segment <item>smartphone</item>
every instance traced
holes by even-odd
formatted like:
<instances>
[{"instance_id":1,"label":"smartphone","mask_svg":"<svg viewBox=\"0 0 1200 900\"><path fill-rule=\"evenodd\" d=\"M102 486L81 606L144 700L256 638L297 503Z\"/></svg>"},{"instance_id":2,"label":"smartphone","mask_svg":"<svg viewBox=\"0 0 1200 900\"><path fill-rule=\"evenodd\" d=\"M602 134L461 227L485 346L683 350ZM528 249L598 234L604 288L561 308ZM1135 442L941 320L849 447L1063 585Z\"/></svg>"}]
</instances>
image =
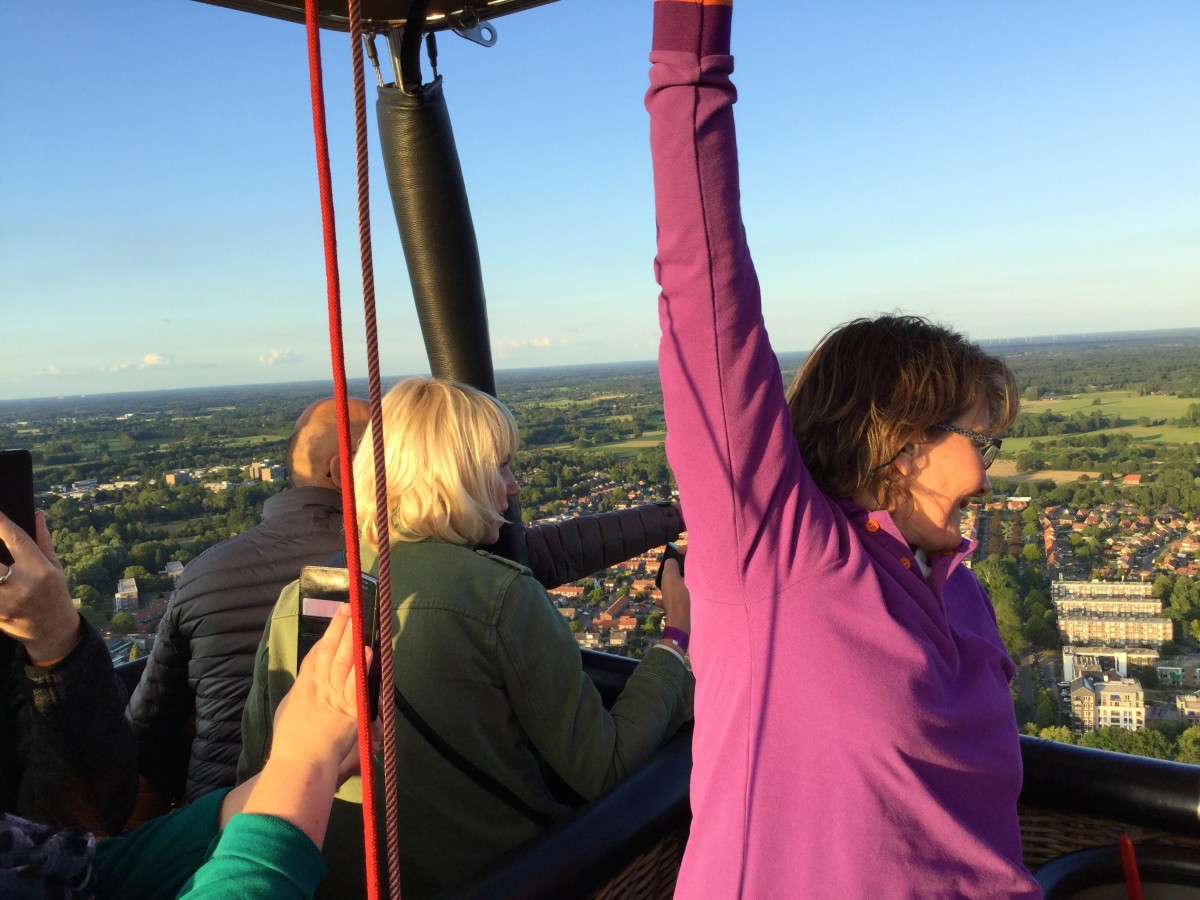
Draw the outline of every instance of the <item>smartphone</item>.
<instances>
[{"instance_id":1,"label":"smartphone","mask_svg":"<svg viewBox=\"0 0 1200 900\"><path fill-rule=\"evenodd\" d=\"M36 529L34 511L34 503L32 457L29 451L24 449L0 449L0 512L2 512L36 541ZM10 566L13 560L4 543L0 540L0 562Z\"/></svg>"},{"instance_id":2,"label":"smartphone","mask_svg":"<svg viewBox=\"0 0 1200 900\"><path fill-rule=\"evenodd\" d=\"M661 591L663 572L666 563L669 559L676 559L682 577L684 570L685 558L675 543L667 543L665 547L657 574L655 580L655 586Z\"/></svg>"},{"instance_id":3,"label":"smartphone","mask_svg":"<svg viewBox=\"0 0 1200 900\"><path fill-rule=\"evenodd\" d=\"M298 643L297 670L305 656L325 633L332 618L341 605L350 602L349 571L344 567L306 566L301 570L299 582L300 604L298 622ZM368 643L373 649L372 661L368 673L368 687L371 720L377 716L380 690L380 649L378 623L378 580L365 573L361 575L364 608L367 612L369 631Z\"/></svg>"}]
</instances>

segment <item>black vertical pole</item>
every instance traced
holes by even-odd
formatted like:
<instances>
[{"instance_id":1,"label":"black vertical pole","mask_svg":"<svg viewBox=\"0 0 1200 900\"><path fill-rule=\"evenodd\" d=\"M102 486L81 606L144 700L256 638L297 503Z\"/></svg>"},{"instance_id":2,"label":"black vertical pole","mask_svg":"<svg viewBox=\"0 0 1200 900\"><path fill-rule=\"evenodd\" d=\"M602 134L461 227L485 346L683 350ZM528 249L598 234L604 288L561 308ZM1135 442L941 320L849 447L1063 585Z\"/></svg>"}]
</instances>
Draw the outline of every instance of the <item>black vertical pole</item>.
<instances>
[{"instance_id":1,"label":"black vertical pole","mask_svg":"<svg viewBox=\"0 0 1200 900\"><path fill-rule=\"evenodd\" d=\"M386 173L432 375L466 383L495 396L496 391L480 259L466 191L440 77L407 91L389 85L379 89L377 112ZM509 524L492 550L520 563L527 561L520 507L514 497L509 506Z\"/></svg>"}]
</instances>

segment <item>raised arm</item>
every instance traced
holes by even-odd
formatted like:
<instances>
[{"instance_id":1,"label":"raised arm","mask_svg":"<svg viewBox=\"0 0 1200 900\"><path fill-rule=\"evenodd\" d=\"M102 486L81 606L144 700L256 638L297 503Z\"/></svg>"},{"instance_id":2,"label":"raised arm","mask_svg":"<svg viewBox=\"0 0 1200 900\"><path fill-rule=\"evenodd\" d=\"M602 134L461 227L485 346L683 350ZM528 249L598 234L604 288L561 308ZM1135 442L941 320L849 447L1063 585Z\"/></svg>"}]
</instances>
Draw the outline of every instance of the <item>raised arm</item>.
<instances>
[{"instance_id":1,"label":"raised arm","mask_svg":"<svg viewBox=\"0 0 1200 900\"><path fill-rule=\"evenodd\" d=\"M566 521L526 527L529 566L535 578L548 589L580 579L676 539L682 530L682 521L676 506L667 500L623 510L577 517Z\"/></svg>"},{"instance_id":2,"label":"raised arm","mask_svg":"<svg viewBox=\"0 0 1200 900\"><path fill-rule=\"evenodd\" d=\"M767 515L788 516L800 466L784 400L781 374L762 319L759 289L741 218L733 104L737 96L730 79L733 63L729 48L732 1L656 0L650 88L645 101L650 117L658 234L656 276L662 289L658 308L663 335L659 358L668 430L667 453L678 483L693 549L688 574L692 590L730 603L755 598L743 596L749 568L781 559L780 549L763 542ZM770 535L787 535L794 530L776 521Z\"/></svg>"}]
</instances>

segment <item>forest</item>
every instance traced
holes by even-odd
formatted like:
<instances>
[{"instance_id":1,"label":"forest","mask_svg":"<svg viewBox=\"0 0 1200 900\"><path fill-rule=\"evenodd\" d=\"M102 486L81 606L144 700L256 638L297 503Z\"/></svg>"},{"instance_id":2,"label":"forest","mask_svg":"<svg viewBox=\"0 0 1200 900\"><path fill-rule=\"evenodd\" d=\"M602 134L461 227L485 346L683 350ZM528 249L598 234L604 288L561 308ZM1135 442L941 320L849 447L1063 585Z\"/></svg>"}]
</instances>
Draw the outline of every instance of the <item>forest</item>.
<instances>
[{"instance_id":1,"label":"forest","mask_svg":"<svg viewBox=\"0 0 1200 900\"><path fill-rule=\"evenodd\" d=\"M1200 397L1200 333L1193 329L1166 334L1140 333L1101 336L1076 343L1048 343L1022 348L1019 344L987 344L984 348L1003 357L1016 376L1025 397L1032 399L1050 394L1084 393L1108 390L1130 390L1144 393L1169 392L1181 397Z\"/></svg>"}]
</instances>

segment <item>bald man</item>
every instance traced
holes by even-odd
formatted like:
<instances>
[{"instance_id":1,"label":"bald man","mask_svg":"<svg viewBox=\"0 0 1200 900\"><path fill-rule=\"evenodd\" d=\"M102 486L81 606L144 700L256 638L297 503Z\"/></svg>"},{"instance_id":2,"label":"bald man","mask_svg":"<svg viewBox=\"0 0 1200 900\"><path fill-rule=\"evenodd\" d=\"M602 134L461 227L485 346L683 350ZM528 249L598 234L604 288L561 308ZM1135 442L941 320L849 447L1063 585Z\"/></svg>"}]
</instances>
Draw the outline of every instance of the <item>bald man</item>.
<instances>
[{"instance_id":1,"label":"bald man","mask_svg":"<svg viewBox=\"0 0 1200 900\"><path fill-rule=\"evenodd\" d=\"M283 587L297 578L302 566L323 563L344 550L336 405L331 398L312 403L298 418L289 442L285 464L291 487L265 501L262 523L207 550L186 566L159 629L154 650L126 712L138 741L140 773L170 801L191 800L216 789L233 785L241 746L240 718L253 677L254 655L272 609ZM352 445L356 446L370 419L367 403L351 398L349 406ZM188 722L195 715L194 737Z\"/></svg>"}]
</instances>

